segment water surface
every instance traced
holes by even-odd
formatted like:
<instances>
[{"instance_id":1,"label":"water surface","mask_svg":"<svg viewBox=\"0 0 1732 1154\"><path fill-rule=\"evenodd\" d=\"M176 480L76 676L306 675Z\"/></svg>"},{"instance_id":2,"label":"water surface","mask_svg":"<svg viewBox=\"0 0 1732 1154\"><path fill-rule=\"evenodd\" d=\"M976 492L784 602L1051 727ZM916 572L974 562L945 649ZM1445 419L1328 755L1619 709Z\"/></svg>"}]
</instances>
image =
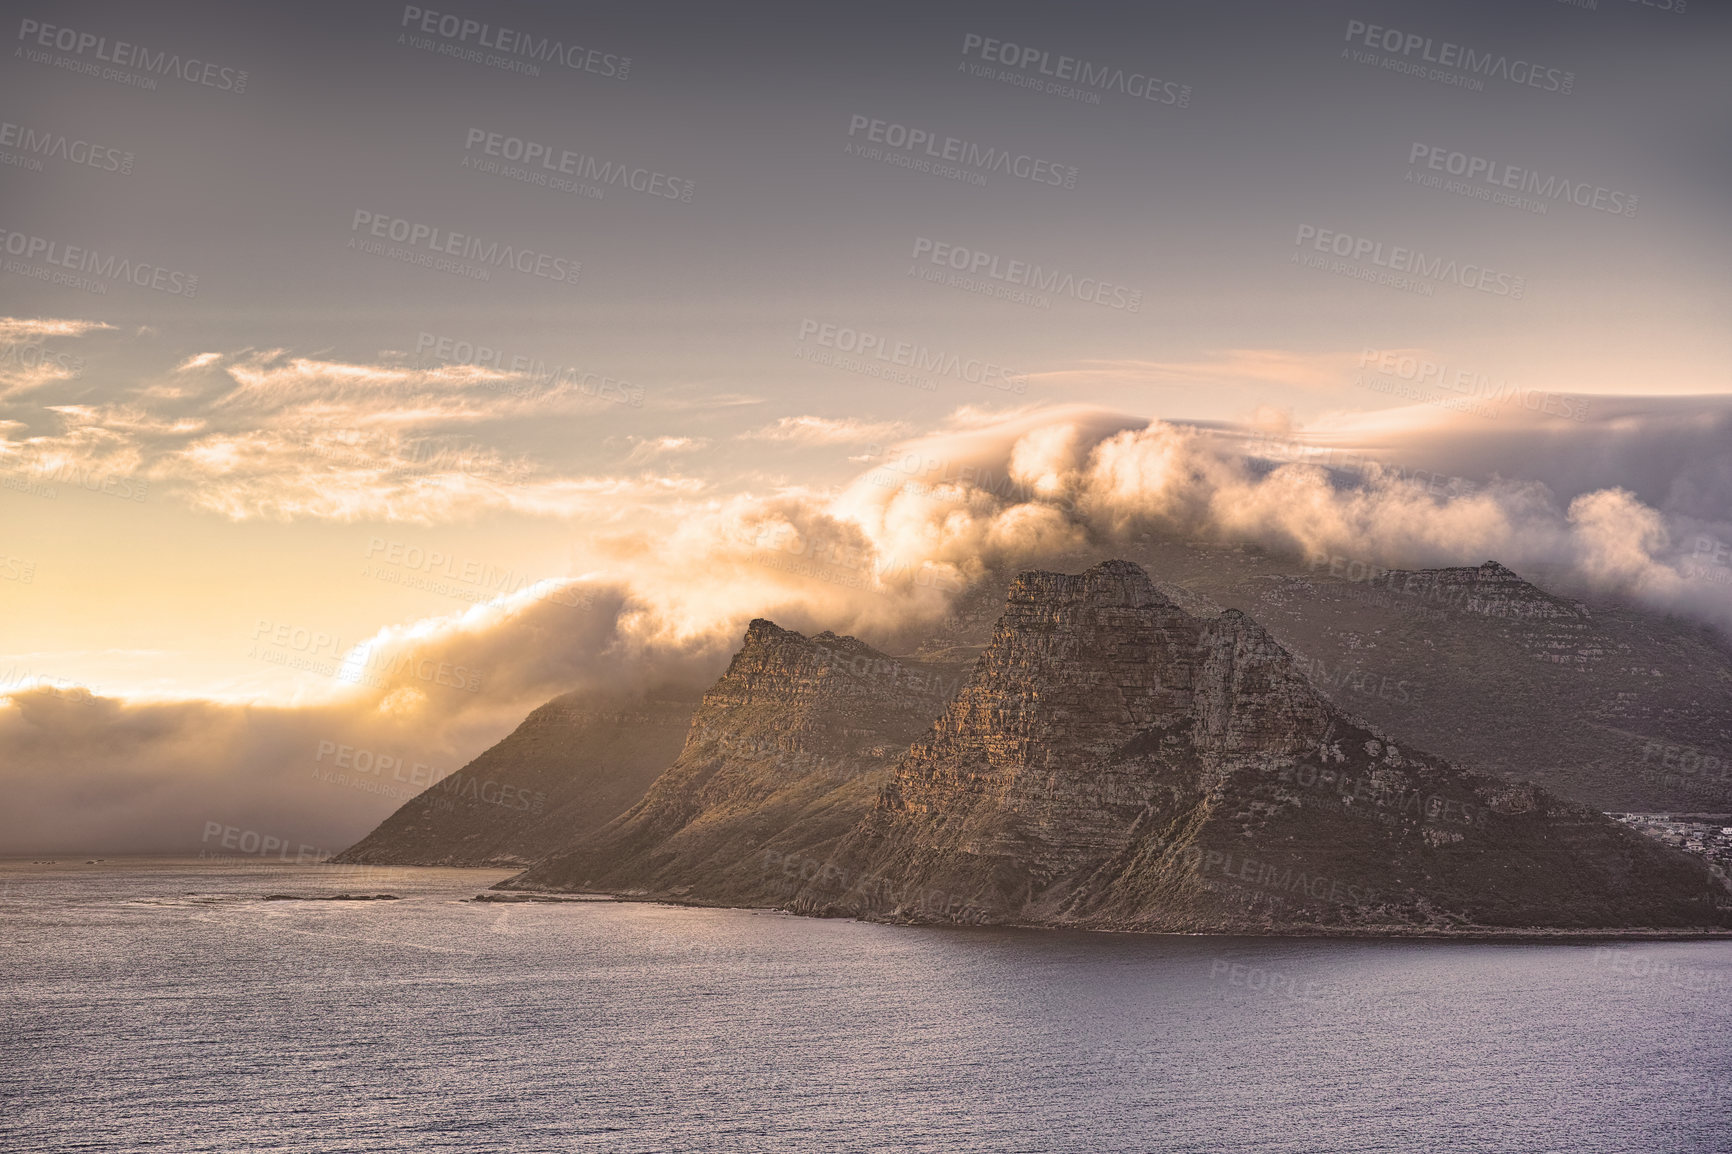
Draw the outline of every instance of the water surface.
<instances>
[{"instance_id":1,"label":"water surface","mask_svg":"<svg viewBox=\"0 0 1732 1154\"><path fill-rule=\"evenodd\" d=\"M0 863L0 1149L59 1151L1181 1151L1568 1151L1574 1154L1732 1151L1732 942L1553 945L1273 940L914 928L615 902L499 905L468 902L502 872L83 859L56 864ZM400 901L268 901L264 899L387 891Z\"/></svg>"}]
</instances>

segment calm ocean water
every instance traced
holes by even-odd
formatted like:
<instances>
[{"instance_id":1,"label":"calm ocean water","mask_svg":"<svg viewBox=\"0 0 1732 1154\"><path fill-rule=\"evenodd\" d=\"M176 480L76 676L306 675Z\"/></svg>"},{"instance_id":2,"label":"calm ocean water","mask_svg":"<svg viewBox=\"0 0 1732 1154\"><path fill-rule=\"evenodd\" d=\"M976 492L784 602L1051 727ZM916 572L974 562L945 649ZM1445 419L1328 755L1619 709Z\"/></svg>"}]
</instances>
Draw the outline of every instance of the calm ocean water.
<instances>
[{"instance_id":1,"label":"calm ocean water","mask_svg":"<svg viewBox=\"0 0 1732 1154\"><path fill-rule=\"evenodd\" d=\"M1215 1151L1638 1151L1732 1151L1732 943L1555 946L1281 941L907 928L610 902L505 905L468 903L502 872L78 860L51 866L0 862L0 1148L9 1151ZM399 902L265 901L265 895L347 892L399 893Z\"/></svg>"}]
</instances>

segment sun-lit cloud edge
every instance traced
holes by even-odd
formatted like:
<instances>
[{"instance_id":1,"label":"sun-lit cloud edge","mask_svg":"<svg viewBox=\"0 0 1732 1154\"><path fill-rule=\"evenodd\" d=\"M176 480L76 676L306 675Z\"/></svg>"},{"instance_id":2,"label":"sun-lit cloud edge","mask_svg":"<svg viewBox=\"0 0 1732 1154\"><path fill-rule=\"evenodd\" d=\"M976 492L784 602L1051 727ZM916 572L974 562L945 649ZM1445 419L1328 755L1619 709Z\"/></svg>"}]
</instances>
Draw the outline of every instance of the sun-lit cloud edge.
<instances>
[{"instance_id":1,"label":"sun-lit cloud edge","mask_svg":"<svg viewBox=\"0 0 1732 1154\"><path fill-rule=\"evenodd\" d=\"M0 785L17 806L0 820L0 845L22 851L70 846L156 850L193 845L204 821L245 822L338 849L391 807L380 798L360 804L317 775L320 744L338 742L455 767L510 729L531 708L564 691L615 701L671 680L702 686L723 668L749 618L762 615L807 633L830 629L871 639L916 638L975 583L1079 549L1105 550L1148 533L1255 543L1293 555L1338 552L1392 567L1479 563L1493 557L1519 571L1541 565L1585 590L1732 629L1726 586L1700 579L1695 539L1732 540L1732 524L1695 515L1676 495L1650 502L1615 482L1565 488L1495 472L1448 479L1404 467L1401 454L1453 436L1448 414L1403 414L1351 438L1334 427L1191 425L1076 405L956 415L934 431L887 446L843 488L792 485L759 493L680 492L659 501L627 500L595 538L593 572L547 581L480 606L384 628L343 656L344 680L289 700L122 699L71 692L66 684L16 688L0 704ZM1508 427L1505 460L1522 461L1534 444L1560 439L1595 461L1650 436L1695 435L1665 456L1676 476L1700 479L1687 495L1724 500L1710 467L1724 449L1725 416L1691 421L1661 405L1644 417L1623 410L1563 431L1540 419Z\"/></svg>"}]
</instances>

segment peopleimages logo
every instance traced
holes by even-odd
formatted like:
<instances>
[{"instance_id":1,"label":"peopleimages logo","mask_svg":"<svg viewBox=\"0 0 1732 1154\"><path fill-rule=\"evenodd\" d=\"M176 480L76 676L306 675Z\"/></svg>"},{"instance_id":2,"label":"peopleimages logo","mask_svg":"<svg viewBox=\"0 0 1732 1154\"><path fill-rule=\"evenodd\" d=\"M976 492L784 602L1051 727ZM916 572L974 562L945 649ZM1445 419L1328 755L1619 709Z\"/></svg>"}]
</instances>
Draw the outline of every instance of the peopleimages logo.
<instances>
[{"instance_id":1,"label":"peopleimages logo","mask_svg":"<svg viewBox=\"0 0 1732 1154\"><path fill-rule=\"evenodd\" d=\"M189 83L242 94L246 88L249 72L166 52L154 52L143 46L119 40L111 42L105 37L24 17L21 21L17 40L32 41L41 48L53 49L79 57L87 55L96 60L161 76L174 76Z\"/></svg>"},{"instance_id":2,"label":"peopleimages logo","mask_svg":"<svg viewBox=\"0 0 1732 1154\"><path fill-rule=\"evenodd\" d=\"M920 372L952 377L968 382L1019 394L1027 391L1026 375L993 362L971 358L870 332L804 318L799 331L799 341L811 341L822 347L864 358L871 358Z\"/></svg>"},{"instance_id":3,"label":"peopleimages logo","mask_svg":"<svg viewBox=\"0 0 1732 1154\"><path fill-rule=\"evenodd\" d=\"M977 56L981 61L1077 84L1083 88L1101 91L1115 91L1130 97L1183 108L1189 105L1191 86L1163 80L1149 74L1089 62L1064 55L1056 56L1045 50L970 33L964 37L963 56ZM1068 95L1069 91L1056 86L1051 91Z\"/></svg>"},{"instance_id":4,"label":"peopleimages logo","mask_svg":"<svg viewBox=\"0 0 1732 1154\"><path fill-rule=\"evenodd\" d=\"M1564 94L1572 93L1575 72L1544 67L1522 59L1511 60L1507 55L1484 52L1448 41L1434 41L1431 37L1349 19L1344 39L1403 58L1411 58L1417 53L1420 61L1478 76L1502 79L1512 83Z\"/></svg>"},{"instance_id":5,"label":"peopleimages logo","mask_svg":"<svg viewBox=\"0 0 1732 1154\"><path fill-rule=\"evenodd\" d=\"M471 365L524 376L523 382L484 382L474 386L480 389L526 395L536 390L572 387L583 395L639 407L643 406L643 390L637 385L576 366L550 365L544 360L463 339L423 332L417 335L416 355L426 363Z\"/></svg>"},{"instance_id":6,"label":"peopleimages logo","mask_svg":"<svg viewBox=\"0 0 1732 1154\"><path fill-rule=\"evenodd\" d=\"M982 278L1132 313L1139 311L1143 292L1090 277L1077 277L1070 273L984 251L938 241L925 237L915 237L911 256L918 266L921 262L950 269L970 277Z\"/></svg>"},{"instance_id":7,"label":"peopleimages logo","mask_svg":"<svg viewBox=\"0 0 1732 1154\"><path fill-rule=\"evenodd\" d=\"M1525 295L1525 278L1493 270L1485 266L1432 256L1416 249L1393 245L1386 247L1383 242L1301 224L1294 240L1295 247L1309 245L1313 250L1356 262L1367 261L1378 268L1429 280L1452 283L1464 288L1519 300ZM1299 263L1300 254L1296 252L1293 259Z\"/></svg>"},{"instance_id":8,"label":"peopleimages logo","mask_svg":"<svg viewBox=\"0 0 1732 1154\"><path fill-rule=\"evenodd\" d=\"M0 369L12 367L29 372L47 372L71 376L76 376L84 369L84 358L62 351L49 348L39 339L28 338L0 343Z\"/></svg>"},{"instance_id":9,"label":"peopleimages logo","mask_svg":"<svg viewBox=\"0 0 1732 1154\"><path fill-rule=\"evenodd\" d=\"M81 685L64 678L19 668L16 664L0 671L0 699L26 693L44 694L60 699L88 705L100 704L100 690L96 687Z\"/></svg>"},{"instance_id":10,"label":"peopleimages logo","mask_svg":"<svg viewBox=\"0 0 1732 1154\"><path fill-rule=\"evenodd\" d=\"M596 599L593 591L557 578L534 579L525 574L476 559L459 558L447 553L380 537L371 537L364 555L371 564L364 567L362 575L459 596L463 599L479 601L514 595L527 589L536 591L538 599L580 609L592 605ZM441 584L441 578L477 588L468 594ZM380 562L393 568L384 570ZM417 580L418 574L429 580Z\"/></svg>"},{"instance_id":11,"label":"peopleimages logo","mask_svg":"<svg viewBox=\"0 0 1732 1154\"><path fill-rule=\"evenodd\" d=\"M436 36L455 47L473 43L479 47L527 61L559 64L570 70L588 72L605 78L628 79L632 57L609 53L455 15L406 5L399 25L430 36Z\"/></svg>"},{"instance_id":12,"label":"peopleimages logo","mask_svg":"<svg viewBox=\"0 0 1732 1154\"><path fill-rule=\"evenodd\" d=\"M213 837L218 838L219 848L237 850L243 855L263 858L275 855L278 860L300 864L316 863L326 856L326 851L301 842L293 858L289 856L290 843L285 837L223 824L217 821L206 821L201 841L208 844ZM208 856L207 850L200 850L200 858Z\"/></svg>"},{"instance_id":13,"label":"peopleimages logo","mask_svg":"<svg viewBox=\"0 0 1732 1154\"><path fill-rule=\"evenodd\" d=\"M91 167L103 171L131 174L134 158L133 152L80 139L73 139L64 134L5 121L0 123L0 147L16 149L33 157L56 158L74 165Z\"/></svg>"},{"instance_id":14,"label":"peopleimages logo","mask_svg":"<svg viewBox=\"0 0 1732 1154\"><path fill-rule=\"evenodd\" d=\"M66 244L60 241L0 228L0 249L7 255L30 261L40 260L57 269L70 270L70 273L52 272L16 262L7 262L6 271L53 281L105 295L108 282L124 282L172 295L194 298L197 294L199 280L197 276L146 262L136 262L110 253L105 256L92 248Z\"/></svg>"},{"instance_id":15,"label":"peopleimages logo","mask_svg":"<svg viewBox=\"0 0 1732 1154\"><path fill-rule=\"evenodd\" d=\"M1523 387L1472 369L1452 367L1444 363L1405 352L1364 348L1358 362L1361 369L1372 368L1378 375L1423 387L1427 386L1460 394L1465 399L1520 406L1532 411L1581 422L1588 418L1590 401L1583 397ZM1362 377L1358 383L1379 392L1392 392L1391 388L1376 387ZM1401 394L1417 398L1418 392Z\"/></svg>"},{"instance_id":16,"label":"peopleimages logo","mask_svg":"<svg viewBox=\"0 0 1732 1154\"><path fill-rule=\"evenodd\" d=\"M1553 175L1541 177L1539 171L1420 142L1412 142L1408 164L1428 171L1463 178L1483 197L1489 192L1506 189L1540 198L1540 211L1545 202L1562 200L1577 206L1613 214L1632 217L1636 215L1638 199L1635 195ZM1411 168L1406 181L1419 179ZM1479 185L1489 186L1481 192ZM1529 207L1517 202L1516 207Z\"/></svg>"},{"instance_id":17,"label":"peopleimages logo","mask_svg":"<svg viewBox=\"0 0 1732 1154\"><path fill-rule=\"evenodd\" d=\"M949 136L942 136L932 130L855 114L850 117L849 138L863 137L866 141L884 146L897 154L915 154L922 160L947 162L970 174L997 173L1057 187L1074 188L1078 169L1045 159L1012 152ZM863 154L879 160L875 150Z\"/></svg>"},{"instance_id":18,"label":"peopleimages logo","mask_svg":"<svg viewBox=\"0 0 1732 1154\"><path fill-rule=\"evenodd\" d=\"M471 127L466 134L465 152L479 151L484 155L522 164L533 169L531 183L546 183L551 177L566 176L604 186L610 185L651 196L690 203L694 187L692 181L669 176L658 171L600 160L590 155L542 142Z\"/></svg>"},{"instance_id":19,"label":"peopleimages logo","mask_svg":"<svg viewBox=\"0 0 1732 1154\"><path fill-rule=\"evenodd\" d=\"M402 218L356 209L350 232L364 232L367 237L383 238L433 256L448 256L499 268L509 268L521 273L560 283L576 284L581 270L581 262L536 251L484 240L477 236L455 232Z\"/></svg>"}]
</instances>

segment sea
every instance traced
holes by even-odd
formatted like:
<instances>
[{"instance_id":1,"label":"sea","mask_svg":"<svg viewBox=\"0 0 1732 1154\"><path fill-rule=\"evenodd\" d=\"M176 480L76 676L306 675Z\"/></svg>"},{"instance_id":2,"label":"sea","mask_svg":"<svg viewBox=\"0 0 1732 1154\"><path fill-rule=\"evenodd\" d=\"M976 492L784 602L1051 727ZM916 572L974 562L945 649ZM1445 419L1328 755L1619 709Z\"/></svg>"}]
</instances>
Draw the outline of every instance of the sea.
<instances>
[{"instance_id":1,"label":"sea","mask_svg":"<svg viewBox=\"0 0 1732 1154\"><path fill-rule=\"evenodd\" d=\"M923 1151L1570 1152L1732 1152L1732 942L1541 944L1283 939L910 927L598 899L526 904L476 901L504 872L196 860L0 861L0 1151L158 1152Z\"/></svg>"}]
</instances>

